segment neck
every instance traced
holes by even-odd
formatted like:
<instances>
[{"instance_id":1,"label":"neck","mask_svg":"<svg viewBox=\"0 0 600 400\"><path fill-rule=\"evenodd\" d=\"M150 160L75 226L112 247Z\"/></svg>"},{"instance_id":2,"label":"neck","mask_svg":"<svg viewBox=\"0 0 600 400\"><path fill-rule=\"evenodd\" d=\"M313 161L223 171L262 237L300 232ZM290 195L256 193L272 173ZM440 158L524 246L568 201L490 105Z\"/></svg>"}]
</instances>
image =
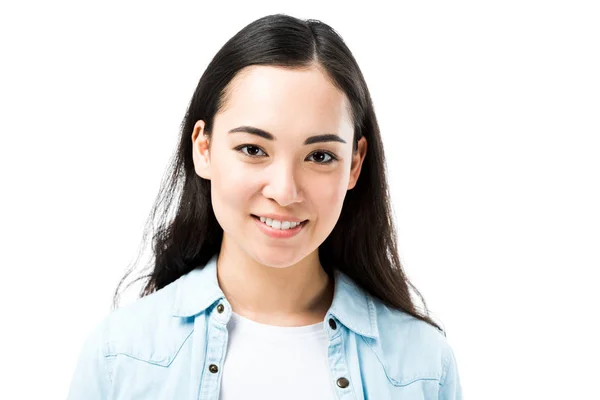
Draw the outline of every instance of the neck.
<instances>
[{"instance_id":1,"label":"neck","mask_svg":"<svg viewBox=\"0 0 600 400\"><path fill-rule=\"evenodd\" d=\"M225 235L217 261L217 275L220 287L235 313L261 323L282 326L300 326L316 323L323 320L333 300L334 283L321 266L317 250L295 264L283 268L266 266L255 260L241 250L227 244Z\"/></svg>"}]
</instances>

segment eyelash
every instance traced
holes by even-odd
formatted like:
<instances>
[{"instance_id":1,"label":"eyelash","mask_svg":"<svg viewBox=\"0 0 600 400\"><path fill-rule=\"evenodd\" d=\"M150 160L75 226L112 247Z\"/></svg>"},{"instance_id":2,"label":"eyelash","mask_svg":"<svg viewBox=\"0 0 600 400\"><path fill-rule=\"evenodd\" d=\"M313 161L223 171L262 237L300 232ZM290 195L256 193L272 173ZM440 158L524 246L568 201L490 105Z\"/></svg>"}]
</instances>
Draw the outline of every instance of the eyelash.
<instances>
[{"instance_id":1,"label":"eyelash","mask_svg":"<svg viewBox=\"0 0 600 400\"><path fill-rule=\"evenodd\" d=\"M316 164L321 165L325 165L330 164L336 161L338 161L338 158L333 154L327 151L323 150L317 150L310 154L313 155L316 153L321 153L326 154L331 157L328 161L324 162L315 162ZM254 148L258 149L264 153L266 154L266 152L259 147L254 145L250 145L246 144L246 145L239 146L234 149L248 157L255 158L261 157L259 156L247 154L246 152L242 151L242 149L247 148Z\"/></svg>"}]
</instances>

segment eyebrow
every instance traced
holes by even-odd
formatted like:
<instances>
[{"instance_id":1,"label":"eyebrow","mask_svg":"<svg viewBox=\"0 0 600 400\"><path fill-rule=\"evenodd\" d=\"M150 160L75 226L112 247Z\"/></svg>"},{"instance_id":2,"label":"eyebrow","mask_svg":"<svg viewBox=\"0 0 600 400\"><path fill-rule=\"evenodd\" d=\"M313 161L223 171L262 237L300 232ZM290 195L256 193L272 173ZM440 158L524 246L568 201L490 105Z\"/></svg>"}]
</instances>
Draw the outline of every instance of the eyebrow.
<instances>
[{"instance_id":1,"label":"eyebrow","mask_svg":"<svg viewBox=\"0 0 600 400\"><path fill-rule=\"evenodd\" d=\"M236 128L229 130L228 134L229 133L243 132L258 136L268 140L276 140L273 134L259 128L254 127L250 126L241 126ZM333 141L337 142L346 143L346 141L339 136L335 134L322 134L309 137L304 141L304 145L307 145L322 142L329 142Z\"/></svg>"}]
</instances>

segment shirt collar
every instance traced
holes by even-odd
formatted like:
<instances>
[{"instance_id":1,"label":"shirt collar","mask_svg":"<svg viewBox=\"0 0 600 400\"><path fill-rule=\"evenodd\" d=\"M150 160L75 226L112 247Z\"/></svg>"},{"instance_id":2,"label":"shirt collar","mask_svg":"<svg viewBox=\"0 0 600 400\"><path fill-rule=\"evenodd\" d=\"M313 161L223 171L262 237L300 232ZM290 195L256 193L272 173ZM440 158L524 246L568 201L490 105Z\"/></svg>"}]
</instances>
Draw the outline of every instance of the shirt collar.
<instances>
[{"instance_id":1,"label":"shirt collar","mask_svg":"<svg viewBox=\"0 0 600 400\"><path fill-rule=\"evenodd\" d=\"M371 296L360 287L349 277L338 269L335 269L335 288L333 301L328 313L332 314L349 329L360 335L372 338L378 338L377 313L374 301Z\"/></svg>"},{"instance_id":2,"label":"shirt collar","mask_svg":"<svg viewBox=\"0 0 600 400\"><path fill-rule=\"evenodd\" d=\"M372 297L361 288L350 278L336 268L335 273L335 282L334 297L328 313L334 316L349 329L360 335L372 338L379 338L376 308ZM203 268L197 268L180 278L177 284L175 298L172 310L173 316L182 317L191 317L204 311L217 301L225 297L218 283L217 274L217 253L209 260Z\"/></svg>"},{"instance_id":3,"label":"shirt collar","mask_svg":"<svg viewBox=\"0 0 600 400\"><path fill-rule=\"evenodd\" d=\"M172 311L173 316L182 317L191 317L204 311L215 302L225 297L218 283L217 274L217 261L218 253L215 253L203 268L196 268L179 279L177 283L175 298Z\"/></svg>"}]
</instances>

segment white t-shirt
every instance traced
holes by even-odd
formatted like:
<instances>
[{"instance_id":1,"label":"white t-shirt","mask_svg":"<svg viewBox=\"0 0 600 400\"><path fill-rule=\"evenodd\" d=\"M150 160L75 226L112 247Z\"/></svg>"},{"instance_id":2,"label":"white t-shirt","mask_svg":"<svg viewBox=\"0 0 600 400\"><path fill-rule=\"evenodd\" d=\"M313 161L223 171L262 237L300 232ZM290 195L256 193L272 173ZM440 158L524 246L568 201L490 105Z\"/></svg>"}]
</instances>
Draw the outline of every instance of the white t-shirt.
<instances>
[{"instance_id":1,"label":"white t-shirt","mask_svg":"<svg viewBox=\"0 0 600 400\"><path fill-rule=\"evenodd\" d=\"M220 400L258 399L263 400L307 400L325 400L336 399L327 361L328 340L322 322L311 325L296 327L284 327L268 325L253 321L233 312L227 327L229 331L226 357L223 367L220 395Z\"/></svg>"}]
</instances>

